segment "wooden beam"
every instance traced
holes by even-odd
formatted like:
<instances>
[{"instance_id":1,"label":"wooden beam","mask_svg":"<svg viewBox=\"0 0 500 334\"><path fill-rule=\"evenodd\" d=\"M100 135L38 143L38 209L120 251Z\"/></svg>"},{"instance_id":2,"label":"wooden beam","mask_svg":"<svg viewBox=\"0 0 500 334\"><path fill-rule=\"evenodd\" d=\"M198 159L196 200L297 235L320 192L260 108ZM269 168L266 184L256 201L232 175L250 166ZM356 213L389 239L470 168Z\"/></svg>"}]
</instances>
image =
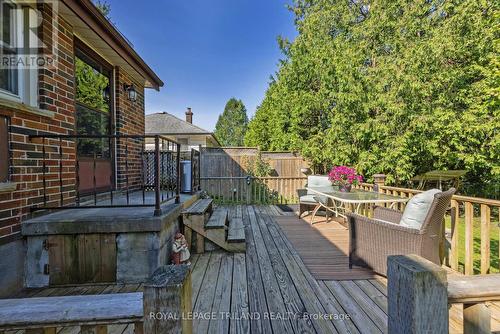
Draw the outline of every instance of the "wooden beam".
<instances>
[{"instance_id":1,"label":"wooden beam","mask_svg":"<svg viewBox=\"0 0 500 334\"><path fill-rule=\"evenodd\" d=\"M448 278L448 293L449 303L468 303L494 301L500 301L500 274L491 274L489 275L477 275L471 276L453 275Z\"/></svg>"},{"instance_id":2,"label":"wooden beam","mask_svg":"<svg viewBox=\"0 0 500 334\"><path fill-rule=\"evenodd\" d=\"M446 286L447 274L446 270L431 262L415 255L388 256L388 330L389 334L394 333L448 333L448 298Z\"/></svg>"}]
</instances>

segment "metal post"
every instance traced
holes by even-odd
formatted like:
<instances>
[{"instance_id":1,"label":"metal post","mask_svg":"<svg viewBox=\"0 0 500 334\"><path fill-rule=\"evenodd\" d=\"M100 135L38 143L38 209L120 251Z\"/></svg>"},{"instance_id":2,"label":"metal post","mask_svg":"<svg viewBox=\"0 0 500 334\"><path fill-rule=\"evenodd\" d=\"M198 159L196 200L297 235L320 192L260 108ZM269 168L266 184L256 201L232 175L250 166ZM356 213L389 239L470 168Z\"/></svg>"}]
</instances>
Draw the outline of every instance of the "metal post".
<instances>
[{"instance_id":1,"label":"metal post","mask_svg":"<svg viewBox=\"0 0 500 334\"><path fill-rule=\"evenodd\" d=\"M191 165L191 194L194 193L194 184L195 186L194 179L195 175L194 162L194 149L191 149L190 155Z\"/></svg>"},{"instance_id":2,"label":"metal post","mask_svg":"<svg viewBox=\"0 0 500 334\"><path fill-rule=\"evenodd\" d=\"M160 195L160 154L159 135L155 136L155 168L154 166L155 172L155 208L154 215L157 216L161 215L161 211L160 202L161 204Z\"/></svg>"},{"instance_id":3,"label":"metal post","mask_svg":"<svg viewBox=\"0 0 500 334\"><path fill-rule=\"evenodd\" d=\"M62 142L62 138L59 138L59 151L60 155L59 166L59 176L60 190L59 188L60 194L60 202L61 207L64 206L63 186L63 178L62 174L63 166L63 153Z\"/></svg>"},{"instance_id":4,"label":"metal post","mask_svg":"<svg viewBox=\"0 0 500 334\"><path fill-rule=\"evenodd\" d=\"M42 170L43 178L43 195L44 207L47 207L47 195L46 176L46 154L45 141L45 137L42 137L42 153L43 157L42 166L43 172Z\"/></svg>"},{"instance_id":5,"label":"metal post","mask_svg":"<svg viewBox=\"0 0 500 334\"><path fill-rule=\"evenodd\" d=\"M176 177L177 179L176 196L175 203L180 203L180 196L181 180L180 161L180 144L177 143L177 158L176 165L177 173Z\"/></svg>"}]
</instances>

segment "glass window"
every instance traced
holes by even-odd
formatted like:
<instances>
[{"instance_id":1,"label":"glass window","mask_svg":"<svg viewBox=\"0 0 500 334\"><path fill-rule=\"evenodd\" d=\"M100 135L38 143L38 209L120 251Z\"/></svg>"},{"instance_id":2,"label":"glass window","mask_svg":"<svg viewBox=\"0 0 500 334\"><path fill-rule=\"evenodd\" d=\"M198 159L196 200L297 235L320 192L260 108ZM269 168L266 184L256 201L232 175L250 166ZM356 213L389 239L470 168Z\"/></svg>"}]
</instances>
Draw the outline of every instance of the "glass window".
<instances>
[{"instance_id":1,"label":"glass window","mask_svg":"<svg viewBox=\"0 0 500 334\"><path fill-rule=\"evenodd\" d=\"M0 10L2 22L0 26L1 31L0 34L1 39L0 42L0 55L9 57L14 55L17 53L16 48L16 41L18 26L16 15L16 7L12 2L0 0L1 5ZM17 69L10 68L0 68L0 89L6 91L15 95L19 95L18 73Z\"/></svg>"},{"instance_id":2,"label":"glass window","mask_svg":"<svg viewBox=\"0 0 500 334\"><path fill-rule=\"evenodd\" d=\"M7 117L0 116L0 182L4 182L8 181L9 175L10 162L9 141L9 123Z\"/></svg>"},{"instance_id":3,"label":"glass window","mask_svg":"<svg viewBox=\"0 0 500 334\"><path fill-rule=\"evenodd\" d=\"M75 68L77 112L77 120L76 122L77 134L84 135L109 135L111 132L111 121L110 76L111 72L79 50L77 50L75 60ZM86 139L78 141L78 152L80 156L93 156L95 152L98 157L110 157L109 139L103 139Z\"/></svg>"}]
</instances>

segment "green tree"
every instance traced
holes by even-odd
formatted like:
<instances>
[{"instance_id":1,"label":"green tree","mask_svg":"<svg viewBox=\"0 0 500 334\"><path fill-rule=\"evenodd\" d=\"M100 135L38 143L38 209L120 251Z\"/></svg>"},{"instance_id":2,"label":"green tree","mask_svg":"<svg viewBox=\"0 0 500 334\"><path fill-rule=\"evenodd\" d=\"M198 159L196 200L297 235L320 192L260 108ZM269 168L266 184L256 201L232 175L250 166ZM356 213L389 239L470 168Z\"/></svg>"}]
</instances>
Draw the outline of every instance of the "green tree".
<instances>
[{"instance_id":1,"label":"green tree","mask_svg":"<svg viewBox=\"0 0 500 334\"><path fill-rule=\"evenodd\" d=\"M100 10L103 15L109 19L110 17L111 9L111 5L105 0L95 0L94 3L96 7Z\"/></svg>"},{"instance_id":2,"label":"green tree","mask_svg":"<svg viewBox=\"0 0 500 334\"><path fill-rule=\"evenodd\" d=\"M224 111L219 117L215 127L215 135L223 146L243 146L245 134L248 126L248 117L246 108L242 101L234 98L231 98L226 104Z\"/></svg>"},{"instance_id":3,"label":"green tree","mask_svg":"<svg viewBox=\"0 0 500 334\"><path fill-rule=\"evenodd\" d=\"M280 41L284 56L264 98L249 126L245 144L268 150L296 149L317 166L329 167L334 164L352 165L368 177L380 171L388 174L390 182L400 184L414 176L433 169L467 169L467 182L481 185L480 193L497 196L500 179L500 66L499 60L500 2L485 0L374 0L370 1L318 0L297 0L292 9L296 15L296 25L299 35L291 44Z\"/></svg>"}]
</instances>

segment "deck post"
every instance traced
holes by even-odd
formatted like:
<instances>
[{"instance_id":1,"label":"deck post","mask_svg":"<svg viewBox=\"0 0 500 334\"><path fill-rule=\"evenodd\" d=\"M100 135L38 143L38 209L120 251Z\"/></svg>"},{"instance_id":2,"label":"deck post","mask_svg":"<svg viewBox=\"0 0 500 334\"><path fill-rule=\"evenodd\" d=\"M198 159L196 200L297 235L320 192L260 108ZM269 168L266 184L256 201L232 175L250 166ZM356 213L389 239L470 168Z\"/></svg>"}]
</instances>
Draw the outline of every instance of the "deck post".
<instances>
[{"instance_id":1,"label":"deck post","mask_svg":"<svg viewBox=\"0 0 500 334\"><path fill-rule=\"evenodd\" d=\"M374 181L374 191L379 192L381 192L380 186L385 186L386 176L385 174L375 174L373 175Z\"/></svg>"},{"instance_id":2,"label":"deck post","mask_svg":"<svg viewBox=\"0 0 500 334\"><path fill-rule=\"evenodd\" d=\"M447 275L446 270L431 262L416 255L397 255L388 257L388 330L389 334L394 333L448 333L448 306Z\"/></svg>"},{"instance_id":3,"label":"deck post","mask_svg":"<svg viewBox=\"0 0 500 334\"><path fill-rule=\"evenodd\" d=\"M186 265L169 265L158 268L149 280L144 286L144 333L152 334L171 333L192 334L191 299L191 275L190 266Z\"/></svg>"}]
</instances>

